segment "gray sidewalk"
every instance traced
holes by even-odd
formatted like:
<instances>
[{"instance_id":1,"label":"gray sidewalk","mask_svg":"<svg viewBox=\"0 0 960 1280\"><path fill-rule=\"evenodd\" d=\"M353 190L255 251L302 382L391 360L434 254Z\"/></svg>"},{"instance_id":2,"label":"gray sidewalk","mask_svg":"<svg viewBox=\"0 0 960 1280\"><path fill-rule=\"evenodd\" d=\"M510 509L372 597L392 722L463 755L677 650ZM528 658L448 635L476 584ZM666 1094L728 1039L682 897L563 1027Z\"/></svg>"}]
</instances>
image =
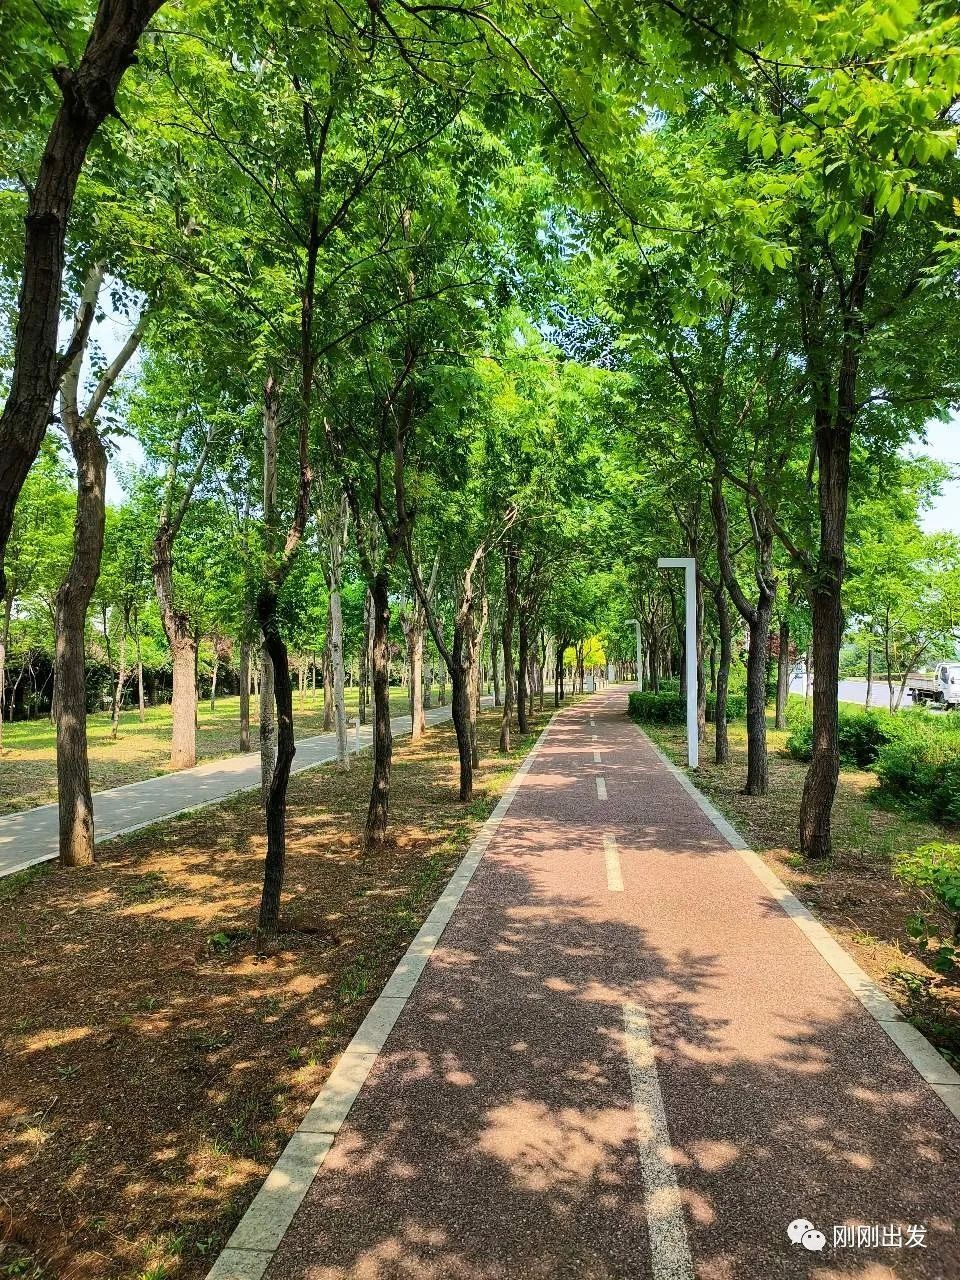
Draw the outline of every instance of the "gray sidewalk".
<instances>
[{"instance_id":1,"label":"gray sidewalk","mask_svg":"<svg viewBox=\"0 0 960 1280\"><path fill-rule=\"evenodd\" d=\"M206 762L192 768L95 793L94 804L97 843L193 808L210 804L260 785L260 760L258 751ZM34 864L55 858L58 851L58 807L53 803L0 818L0 878ZM336 736L331 732L298 741L293 774L336 759ZM450 705L426 711L428 726L450 719ZM409 733L409 716L404 714L391 719L392 733L398 737ZM372 725L359 728L360 749L368 748L372 740ZM356 729L349 731L350 753L356 751ZM484 706L492 700L483 698Z\"/></svg>"}]
</instances>

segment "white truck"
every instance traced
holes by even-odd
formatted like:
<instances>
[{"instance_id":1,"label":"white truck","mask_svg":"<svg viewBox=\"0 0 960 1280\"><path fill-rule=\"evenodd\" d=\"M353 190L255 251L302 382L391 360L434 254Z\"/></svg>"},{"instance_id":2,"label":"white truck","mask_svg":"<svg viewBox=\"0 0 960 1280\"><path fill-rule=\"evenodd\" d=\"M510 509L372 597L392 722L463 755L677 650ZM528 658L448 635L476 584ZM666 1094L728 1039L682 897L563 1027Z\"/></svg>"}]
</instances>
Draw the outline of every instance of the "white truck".
<instances>
[{"instance_id":1,"label":"white truck","mask_svg":"<svg viewBox=\"0 0 960 1280\"><path fill-rule=\"evenodd\" d=\"M960 662L946 662L938 664L933 673L911 673L908 679L907 688L915 705L931 703L950 709L960 709Z\"/></svg>"}]
</instances>

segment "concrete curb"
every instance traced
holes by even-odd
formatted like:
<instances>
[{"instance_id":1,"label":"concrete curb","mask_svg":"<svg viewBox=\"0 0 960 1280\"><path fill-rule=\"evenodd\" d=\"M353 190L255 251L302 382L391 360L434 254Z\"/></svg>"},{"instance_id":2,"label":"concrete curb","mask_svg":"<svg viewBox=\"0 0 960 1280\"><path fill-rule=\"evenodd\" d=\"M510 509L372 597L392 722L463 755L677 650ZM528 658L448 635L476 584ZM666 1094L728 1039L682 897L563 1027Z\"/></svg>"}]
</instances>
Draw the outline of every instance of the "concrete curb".
<instances>
[{"instance_id":1,"label":"concrete curb","mask_svg":"<svg viewBox=\"0 0 960 1280\"><path fill-rule=\"evenodd\" d=\"M544 740L558 713L554 713L518 768L496 806L472 842L431 911L348 1046L207 1275L207 1280L261 1280L311 1185L391 1031L426 966L479 863L507 813L522 782L536 758Z\"/></svg>"},{"instance_id":2,"label":"concrete curb","mask_svg":"<svg viewBox=\"0 0 960 1280\"><path fill-rule=\"evenodd\" d=\"M907 1021L901 1012L828 931L788 888L758 854L750 848L736 829L698 789L685 771L668 758L639 726L635 725L636 730L649 744L657 756L764 886L831 968L870 1014L953 1115L960 1121L960 1076L925 1037Z\"/></svg>"}]
</instances>

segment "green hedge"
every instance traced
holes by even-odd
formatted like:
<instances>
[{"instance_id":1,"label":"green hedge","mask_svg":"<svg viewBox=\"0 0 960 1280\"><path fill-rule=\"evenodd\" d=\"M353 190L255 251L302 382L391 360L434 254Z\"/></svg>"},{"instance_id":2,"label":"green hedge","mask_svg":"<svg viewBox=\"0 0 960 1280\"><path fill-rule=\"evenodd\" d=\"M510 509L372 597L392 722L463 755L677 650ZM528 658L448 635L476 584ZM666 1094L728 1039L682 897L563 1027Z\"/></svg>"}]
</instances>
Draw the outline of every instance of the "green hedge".
<instances>
[{"instance_id":1,"label":"green hedge","mask_svg":"<svg viewBox=\"0 0 960 1280\"><path fill-rule=\"evenodd\" d=\"M660 679L659 684L659 693L679 693L680 687L680 681L678 677L665 677Z\"/></svg>"},{"instance_id":2,"label":"green hedge","mask_svg":"<svg viewBox=\"0 0 960 1280\"><path fill-rule=\"evenodd\" d=\"M874 710L860 710L840 706L838 721L838 734L841 763L866 770L875 764L883 747L892 740L895 730L895 718L888 713ZM787 748L795 759L806 762L811 759L813 734L811 713L805 710L802 715L793 714L790 718L792 731L787 741Z\"/></svg>"},{"instance_id":3,"label":"green hedge","mask_svg":"<svg viewBox=\"0 0 960 1280\"><path fill-rule=\"evenodd\" d=\"M942 821L960 822L960 718L949 714L934 715L921 708L903 710L894 714L881 710L869 710L842 705L839 709L838 732L841 762L845 765L875 771L883 794L893 797L920 816ZM788 751L796 759L807 763L812 755L812 723L809 709L791 704L789 718L792 730L787 742Z\"/></svg>"},{"instance_id":4,"label":"green hedge","mask_svg":"<svg viewBox=\"0 0 960 1280\"><path fill-rule=\"evenodd\" d=\"M685 700L676 692L634 692L629 693L628 704L631 716L641 722L683 725L686 719ZM727 703L727 721L744 717L746 710L746 701L744 695L730 694ZM714 721L716 707L715 695L708 695L706 702L706 716L709 723Z\"/></svg>"},{"instance_id":5,"label":"green hedge","mask_svg":"<svg viewBox=\"0 0 960 1280\"><path fill-rule=\"evenodd\" d=\"M901 712L894 720L902 720L895 737L882 748L876 763L876 771L882 791L900 800L918 814L940 821L960 822L960 732L952 726L924 725L916 715Z\"/></svg>"},{"instance_id":6,"label":"green hedge","mask_svg":"<svg viewBox=\"0 0 960 1280\"><path fill-rule=\"evenodd\" d=\"M746 713L746 695L727 693L726 719L728 723L734 720L745 718ZM708 694L706 700L706 718L708 722L714 723L716 715L716 695Z\"/></svg>"},{"instance_id":7,"label":"green hedge","mask_svg":"<svg viewBox=\"0 0 960 1280\"><path fill-rule=\"evenodd\" d=\"M684 704L678 693L672 692L657 693L633 691L629 694L628 707L630 715L638 721L646 723L673 724L682 725L685 721L685 711Z\"/></svg>"}]
</instances>

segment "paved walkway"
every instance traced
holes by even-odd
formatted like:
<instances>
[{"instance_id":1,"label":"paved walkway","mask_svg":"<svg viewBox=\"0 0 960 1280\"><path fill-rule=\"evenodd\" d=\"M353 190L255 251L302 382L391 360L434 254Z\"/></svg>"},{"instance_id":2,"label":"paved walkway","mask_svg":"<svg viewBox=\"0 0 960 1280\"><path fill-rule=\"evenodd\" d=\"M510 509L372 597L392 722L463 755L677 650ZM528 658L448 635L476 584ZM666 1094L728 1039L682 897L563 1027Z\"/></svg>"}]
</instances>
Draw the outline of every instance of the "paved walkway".
<instances>
[{"instance_id":1,"label":"paved walkway","mask_svg":"<svg viewBox=\"0 0 960 1280\"><path fill-rule=\"evenodd\" d=\"M94 794L94 805L97 843L134 829L260 785L260 759L258 750L248 753L203 763L192 768L99 792ZM0 818L0 877L35 863L56 858L58 850L58 807L53 803ZM336 758L336 736L331 732L298 741L292 772L297 773ZM428 725L450 719L450 706L434 707L425 714ZM395 737L409 732L409 715L395 716L390 723ZM369 747L372 740L372 725L360 726L360 748ZM350 753L356 751L356 729L349 732Z\"/></svg>"},{"instance_id":2,"label":"paved walkway","mask_svg":"<svg viewBox=\"0 0 960 1280\"><path fill-rule=\"evenodd\" d=\"M248 1215L213 1275L288 1280L720 1280L851 1277L960 1278L960 1244L955 1227L960 1124L880 1026L626 718L622 687L572 707L556 719L477 866L415 986L393 979L354 1046L352 1065L365 1080L353 1105L350 1088L323 1095L270 1182L281 1198L295 1187L309 1142L323 1164L271 1260L271 1213ZM834 1244L834 1223L877 1228L860 1246ZM787 1226L799 1218L814 1224L806 1243L790 1243ZM926 1228L922 1246L907 1247L910 1227Z\"/></svg>"}]
</instances>

